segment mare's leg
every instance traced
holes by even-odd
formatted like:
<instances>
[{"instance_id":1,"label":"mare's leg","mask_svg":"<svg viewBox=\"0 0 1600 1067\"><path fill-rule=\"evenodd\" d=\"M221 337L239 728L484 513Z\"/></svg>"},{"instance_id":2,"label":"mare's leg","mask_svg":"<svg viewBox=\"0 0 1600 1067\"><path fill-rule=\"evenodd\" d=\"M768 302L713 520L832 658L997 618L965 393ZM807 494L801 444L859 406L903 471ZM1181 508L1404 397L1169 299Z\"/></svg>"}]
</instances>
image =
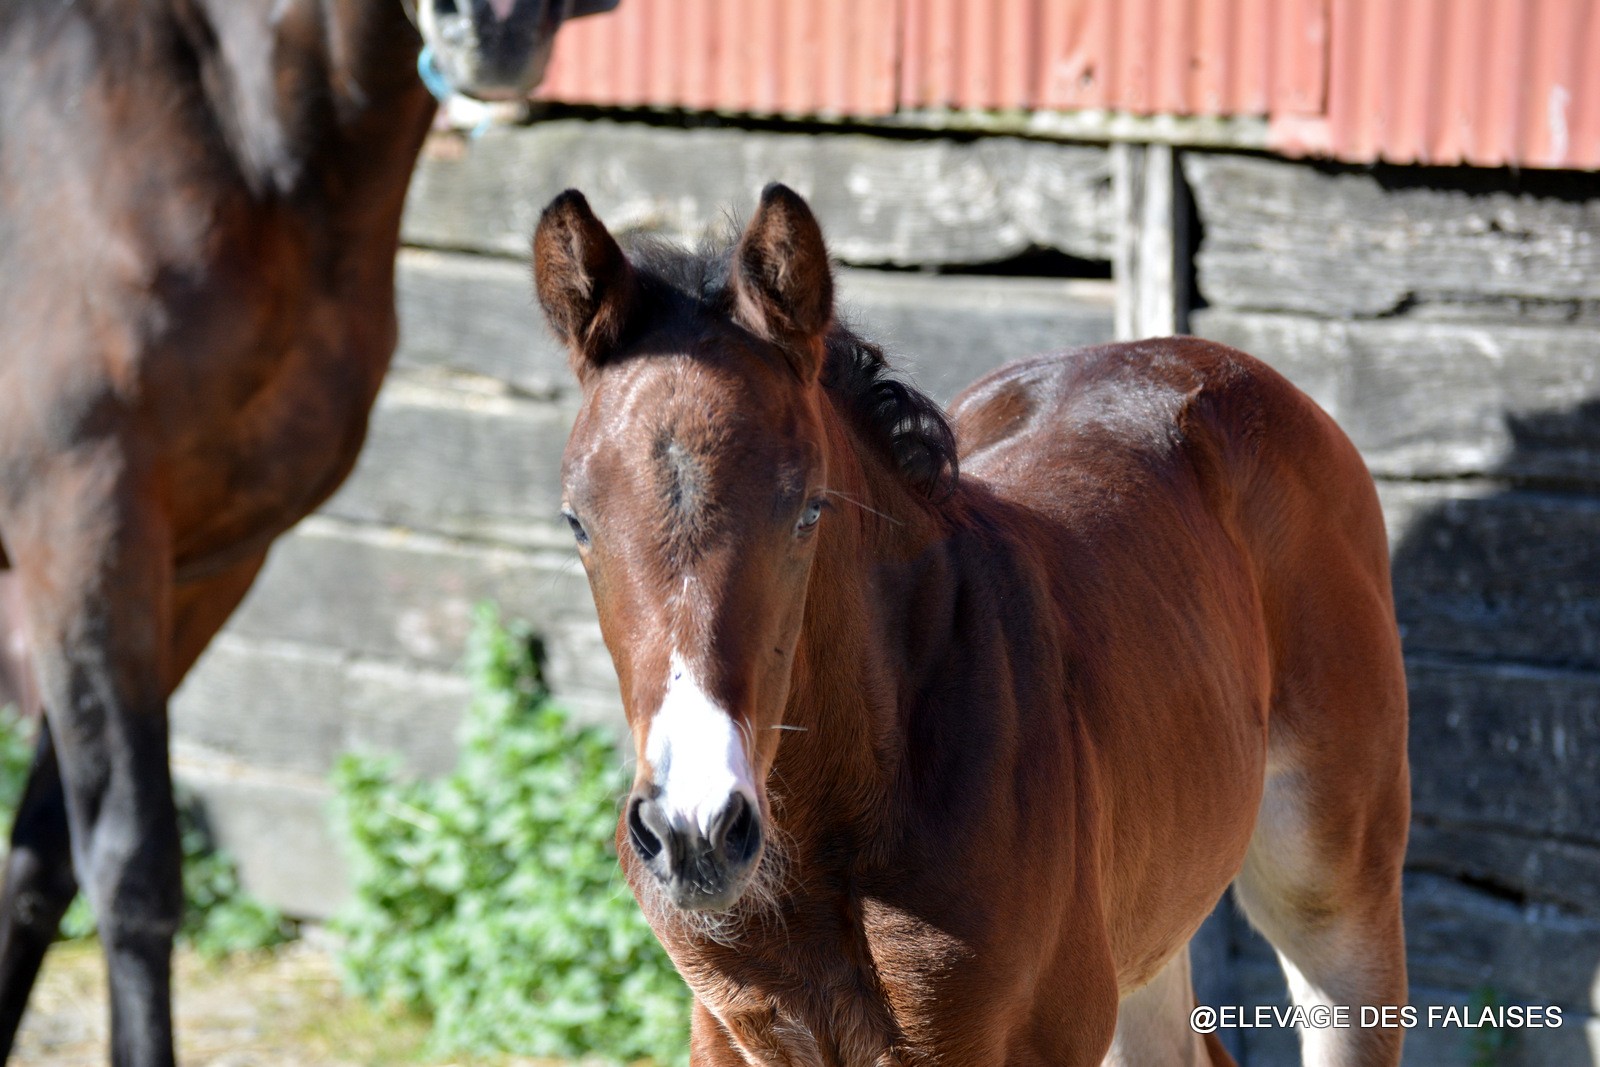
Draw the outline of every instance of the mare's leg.
<instances>
[{"instance_id":1,"label":"mare's leg","mask_svg":"<svg viewBox=\"0 0 1600 1067\"><path fill-rule=\"evenodd\" d=\"M39 968L58 931L60 920L78 890L72 867L65 798L49 726L43 722L32 769L14 820L3 891L0 895L0 1063L8 1058Z\"/></svg>"},{"instance_id":2,"label":"mare's leg","mask_svg":"<svg viewBox=\"0 0 1600 1067\"><path fill-rule=\"evenodd\" d=\"M10 705L24 717L35 718L41 713L37 691L32 679L31 657L23 617L23 607L20 591L20 578L4 559L4 545L0 542L0 709Z\"/></svg>"},{"instance_id":3,"label":"mare's leg","mask_svg":"<svg viewBox=\"0 0 1600 1067\"><path fill-rule=\"evenodd\" d=\"M174 596L174 616L171 652L167 660L166 691L170 696L210 642L245 596L266 560L267 553L262 551L241 559L200 579L177 585Z\"/></svg>"},{"instance_id":4,"label":"mare's leg","mask_svg":"<svg viewBox=\"0 0 1600 1067\"><path fill-rule=\"evenodd\" d=\"M0 1064L7 1059L39 968L78 887L73 870L65 796L49 724L42 721L39 742L30 777L13 824L11 846L0 903ZM263 552L243 560L207 579L179 587L176 595L174 630L166 690L173 690L248 589L266 557Z\"/></svg>"},{"instance_id":5,"label":"mare's leg","mask_svg":"<svg viewBox=\"0 0 1600 1067\"><path fill-rule=\"evenodd\" d=\"M1189 1021L1196 1003L1191 982L1189 949L1185 945L1149 983L1123 997L1120 1001L1115 1035L1111 1048L1104 1061L1105 1067L1145 1067L1150 1064L1177 1067L1234 1067L1234 1061L1212 1035L1204 1037L1193 1030Z\"/></svg>"},{"instance_id":6,"label":"mare's leg","mask_svg":"<svg viewBox=\"0 0 1600 1067\"><path fill-rule=\"evenodd\" d=\"M141 449L112 435L54 454L1 501L11 562L21 574L36 675L56 749L76 876L94 908L108 965L111 1000L112 1062L118 1067L169 1067L173 1062L169 990L171 946L182 908L179 844L167 759L167 675L172 633L171 540L153 488L143 484L131 460Z\"/></svg>"}]
</instances>

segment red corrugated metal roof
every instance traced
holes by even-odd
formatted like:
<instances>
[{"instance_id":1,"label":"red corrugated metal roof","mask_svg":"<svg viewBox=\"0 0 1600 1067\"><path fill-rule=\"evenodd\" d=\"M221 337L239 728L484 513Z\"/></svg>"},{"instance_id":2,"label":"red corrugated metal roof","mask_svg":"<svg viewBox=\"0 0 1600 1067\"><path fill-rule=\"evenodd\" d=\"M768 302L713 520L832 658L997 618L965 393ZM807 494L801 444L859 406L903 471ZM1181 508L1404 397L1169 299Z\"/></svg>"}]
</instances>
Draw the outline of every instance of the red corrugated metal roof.
<instances>
[{"instance_id":1,"label":"red corrugated metal roof","mask_svg":"<svg viewBox=\"0 0 1600 1067\"><path fill-rule=\"evenodd\" d=\"M1269 145L1288 154L1315 154L1353 161L1499 164L1600 169L1600 0L810 0L625 0L615 13L575 22L563 31L542 97L582 103L879 119L905 110L1094 110L1142 115L1251 116L1266 120Z\"/></svg>"},{"instance_id":2,"label":"red corrugated metal roof","mask_svg":"<svg viewBox=\"0 0 1600 1067\"><path fill-rule=\"evenodd\" d=\"M1600 160L1600 2L1586 0L1333 0L1327 112L1314 121L1275 125L1270 143L1286 152L1329 155L1352 161L1384 160L1401 163L1504 165L1598 169Z\"/></svg>"},{"instance_id":3,"label":"red corrugated metal roof","mask_svg":"<svg viewBox=\"0 0 1600 1067\"><path fill-rule=\"evenodd\" d=\"M576 20L563 29L540 97L576 103L811 115L883 116L897 108L896 78L899 21L899 0L814 0L790 4L777 0L625 0L614 13Z\"/></svg>"}]
</instances>

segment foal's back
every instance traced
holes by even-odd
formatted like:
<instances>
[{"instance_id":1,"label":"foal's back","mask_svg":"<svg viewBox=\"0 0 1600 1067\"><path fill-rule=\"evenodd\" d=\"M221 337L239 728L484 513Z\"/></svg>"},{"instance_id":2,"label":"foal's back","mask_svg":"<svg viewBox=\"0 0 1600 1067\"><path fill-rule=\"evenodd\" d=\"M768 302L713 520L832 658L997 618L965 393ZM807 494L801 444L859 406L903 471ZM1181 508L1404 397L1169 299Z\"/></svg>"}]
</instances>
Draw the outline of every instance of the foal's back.
<instances>
[{"instance_id":1,"label":"foal's back","mask_svg":"<svg viewBox=\"0 0 1600 1067\"><path fill-rule=\"evenodd\" d=\"M1240 903L1286 959L1296 1000L1354 1005L1405 1002L1398 880L1409 814L1405 685L1391 598L1384 527L1372 481L1351 443L1317 406L1273 370L1243 353L1198 339L1169 339L1089 349L1008 366L972 386L954 405L964 473L1039 516L1039 533L1061 557L1052 579L1063 618L1072 703L1095 747L1100 900L1123 995L1178 967L1178 953L1234 874ZM1308 1063L1343 1053L1332 1045L1349 1040L1383 1063L1399 1040L1370 1032L1309 1035ZM1167 1025L1174 1043L1194 1042L1167 1003L1162 1020L1140 1020L1141 1035Z\"/></svg>"}]
</instances>

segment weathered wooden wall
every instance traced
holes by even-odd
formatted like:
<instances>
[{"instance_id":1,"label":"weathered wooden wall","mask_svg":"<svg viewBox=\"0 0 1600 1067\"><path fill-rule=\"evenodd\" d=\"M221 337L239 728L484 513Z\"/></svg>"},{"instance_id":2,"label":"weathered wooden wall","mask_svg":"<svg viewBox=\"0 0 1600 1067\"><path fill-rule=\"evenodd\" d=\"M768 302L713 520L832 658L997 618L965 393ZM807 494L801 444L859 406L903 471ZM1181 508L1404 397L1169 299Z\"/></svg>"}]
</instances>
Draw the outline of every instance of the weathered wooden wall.
<instances>
[{"instance_id":1,"label":"weathered wooden wall","mask_svg":"<svg viewBox=\"0 0 1600 1067\"><path fill-rule=\"evenodd\" d=\"M1191 314L1192 331L1251 351L1286 373L1334 415L1360 448L1378 481L1390 529L1394 583L1410 678L1414 815L1406 897L1413 1004L1466 1003L1475 996L1564 1008L1562 1029L1518 1031L1510 1049L1474 1062L1470 1033L1424 1028L1411 1031L1409 1064L1588 1064L1600 1053L1600 1031L1592 1020L1600 975L1600 185L1592 177L1526 176L1519 182L1498 172L1327 169L1250 156L1188 153L1182 159L1202 230L1194 280L1207 306ZM1228 924L1235 998L1282 1000L1283 983L1264 943L1234 918ZM1242 1043L1250 1065L1295 1063L1292 1033L1246 1032Z\"/></svg>"},{"instance_id":2,"label":"weathered wooden wall","mask_svg":"<svg viewBox=\"0 0 1600 1067\"><path fill-rule=\"evenodd\" d=\"M575 401L563 362L535 315L524 251L539 208L563 186L581 186L612 225L697 241L775 177L812 196L841 260L844 303L938 397L1008 357L1110 337L1112 284L1104 281L949 273L1047 248L1085 262L1130 261L1118 248L1187 246L1118 231L1118 219L1155 218L1146 194L1113 196L1114 169L1106 149L1009 139L915 139L562 121L490 133L465 153L434 152L414 183L401 266L402 347L357 474L335 500L276 547L266 575L177 700L175 745L183 778L202 791L254 889L302 914L326 915L344 880L323 825L327 767L350 746L395 751L423 774L448 766L466 687L454 671L474 601L494 598L548 636L553 682L565 702L592 720L617 722L615 685L557 507L556 463ZM1256 156L1179 152L1199 233L1191 330L1246 348L1282 369L1341 420L1378 478L1388 517L1412 691L1415 805L1408 912L1415 1003L1463 1003L1475 996L1563 1006L1569 1022L1559 1031L1526 1031L1497 1062L1551 1066L1593 1062L1600 920L1600 187L1568 175L1510 179L1481 171L1329 170ZM1203 1002L1282 998L1283 982L1264 947L1224 903L1196 957ZM1472 1063L1468 1033L1416 1029L1409 1064ZM1294 1062L1290 1032L1231 1034L1250 1067ZM1118 293L1150 296L1146 282L1121 278Z\"/></svg>"}]
</instances>

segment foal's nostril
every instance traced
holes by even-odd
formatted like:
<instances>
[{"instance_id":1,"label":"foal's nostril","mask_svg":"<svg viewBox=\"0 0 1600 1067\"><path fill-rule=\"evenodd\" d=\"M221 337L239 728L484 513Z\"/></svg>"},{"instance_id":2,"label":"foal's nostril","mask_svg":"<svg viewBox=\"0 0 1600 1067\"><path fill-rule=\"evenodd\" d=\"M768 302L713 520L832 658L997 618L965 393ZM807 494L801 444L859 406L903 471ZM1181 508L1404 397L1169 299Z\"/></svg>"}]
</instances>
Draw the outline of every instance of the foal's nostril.
<instances>
[{"instance_id":1,"label":"foal's nostril","mask_svg":"<svg viewBox=\"0 0 1600 1067\"><path fill-rule=\"evenodd\" d=\"M648 863L661 853L664 844L662 840L645 822L642 809L649 802L641 798L635 798L630 805L628 819L629 839L634 849L641 859Z\"/></svg>"},{"instance_id":2,"label":"foal's nostril","mask_svg":"<svg viewBox=\"0 0 1600 1067\"><path fill-rule=\"evenodd\" d=\"M744 796L736 794L719 815L712 831L713 846L721 851L726 860L734 864L744 864L753 859L760 845L761 836L759 823L754 806Z\"/></svg>"}]
</instances>

